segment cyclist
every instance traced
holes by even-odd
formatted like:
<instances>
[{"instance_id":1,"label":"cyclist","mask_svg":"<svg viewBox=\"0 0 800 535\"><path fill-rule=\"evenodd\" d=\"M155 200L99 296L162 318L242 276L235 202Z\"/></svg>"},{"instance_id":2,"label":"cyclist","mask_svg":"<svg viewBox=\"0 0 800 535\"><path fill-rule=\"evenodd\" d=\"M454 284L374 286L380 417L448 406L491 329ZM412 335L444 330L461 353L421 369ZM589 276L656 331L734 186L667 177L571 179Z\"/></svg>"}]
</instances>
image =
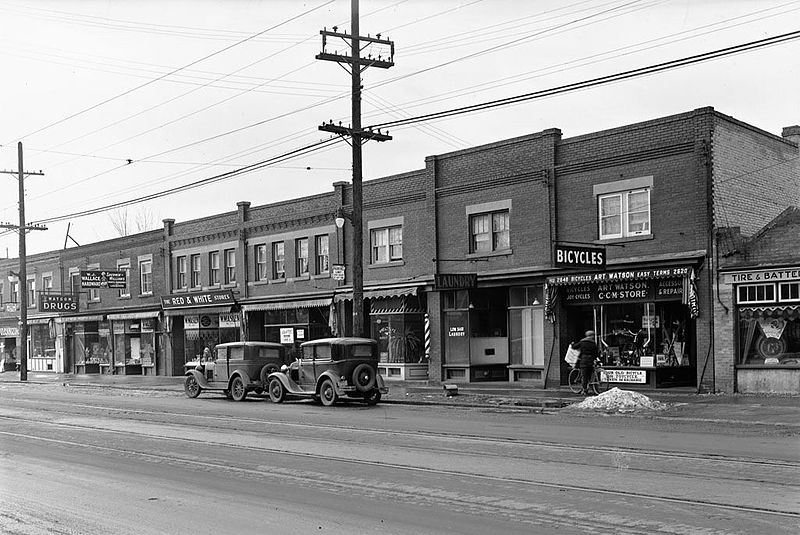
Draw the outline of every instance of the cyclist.
<instances>
[{"instance_id":1,"label":"cyclist","mask_svg":"<svg viewBox=\"0 0 800 535\"><path fill-rule=\"evenodd\" d=\"M589 329L585 334L584 338L572 344L572 347L580 351L580 356L577 365L581 371L581 395L589 395L589 391L588 386L594 370L594 362L599 356L598 346L595 341L595 332Z\"/></svg>"}]
</instances>

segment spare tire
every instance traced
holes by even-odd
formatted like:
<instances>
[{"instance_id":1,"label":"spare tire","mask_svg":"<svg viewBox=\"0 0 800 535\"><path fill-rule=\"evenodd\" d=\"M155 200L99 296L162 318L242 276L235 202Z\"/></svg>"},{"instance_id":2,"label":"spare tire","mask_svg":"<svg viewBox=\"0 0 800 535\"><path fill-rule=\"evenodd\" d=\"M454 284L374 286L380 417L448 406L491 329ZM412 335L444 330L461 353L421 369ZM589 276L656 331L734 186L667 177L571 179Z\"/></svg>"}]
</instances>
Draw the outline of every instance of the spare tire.
<instances>
[{"instance_id":1,"label":"spare tire","mask_svg":"<svg viewBox=\"0 0 800 535\"><path fill-rule=\"evenodd\" d=\"M376 370L370 365L366 363L360 363L354 370L352 376L352 381L358 391L365 393L371 391L376 382Z\"/></svg>"}]
</instances>

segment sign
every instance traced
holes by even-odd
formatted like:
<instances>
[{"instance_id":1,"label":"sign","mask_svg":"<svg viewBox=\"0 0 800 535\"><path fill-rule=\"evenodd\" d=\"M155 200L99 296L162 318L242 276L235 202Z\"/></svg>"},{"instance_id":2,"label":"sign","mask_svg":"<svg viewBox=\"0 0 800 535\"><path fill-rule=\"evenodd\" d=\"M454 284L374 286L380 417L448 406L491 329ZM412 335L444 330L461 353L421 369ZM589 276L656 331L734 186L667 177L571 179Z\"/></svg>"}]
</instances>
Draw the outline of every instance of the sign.
<instances>
[{"instance_id":1,"label":"sign","mask_svg":"<svg viewBox=\"0 0 800 535\"><path fill-rule=\"evenodd\" d=\"M81 284L81 288L112 288L125 289L127 285L126 271L122 270L81 270L80 274Z\"/></svg>"},{"instance_id":2,"label":"sign","mask_svg":"<svg viewBox=\"0 0 800 535\"><path fill-rule=\"evenodd\" d=\"M466 336L465 329L463 326L452 326L449 328L448 335L450 337L462 337Z\"/></svg>"},{"instance_id":3,"label":"sign","mask_svg":"<svg viewBox=\"0 0 800 535\"><path fill-rule=\"evenodd\" d=\"M439 290L464 289L477 287L477 273L460 273L458 274L435 274L435 289Z\"/></svg>"},{"instance_id":4,"label":"sign","mask_svg":"<svg viewBox=\"0 0 800 535\"><path fill-rule=\"evenodd\" d=\"M75 312L79 310L79 303L78 296L70 294L39 294L39 312Z\"/></svg>"},{"instance_id":5,"label":"sign","mask_svg":"<svg viewBox=\"0 0 800 535\"><path fill-rule=\"evenodd\" d=\"M11 313L20 311L19 310L19 303L14 302L12 303L5 303L5 312L11 312Z\"/></svg>"},{"instance_id":6,"label":"sign","mask_svg":"<svg viewBox=\"0 0 800 535\"><path fill-rule=\"evenodd\" d=\"M654 367L655 362L653 361L655 360L654 356L641 356L640 359L640 366L643 367Z\"/></svg>"},{"instance_id":7,"label":"sign","mask_svg":"<svg viewBox=\"0 0 800 535\"><path fill-rule=\"evenodd\" d=\"M14 338L19 337L19 327L0 327L0 338Z\"/></svg>"},{"instance_id":8,"label":"sign","mask_svg":"<svg viewBox=\"0 0 800 535\"><path fill-rule=\"evenodd\" d=\"M235 304L234 296L231 290L215 290L217 291L197 292L175 295L161 296L161 303L163 309L191 307L231 305Z\"/></svg>"},{"instance_id":9,"label":"sign","mask_svg":"<svg viewBox=\"0 0 800 535\"><path fill-rule=\"evenodd\" d=\"M748 272L722 273L722 282L726 284L753 283L800 280L800 267L791 267L793 268L760 270Z\"/></svg>"},{"instance_id":10,"label":"sign","mask_svg":"<svg viewBox=\"0 0 800 535\"><path fill-rule=\"evenodd\" d=\"M219 314L219 328L239 328L240 324L239 318L239 314Z\"/></svg>"},{"instance_id":11,"label":"sign","mask_svg":"<svg viewBox=\"0 0 800 535\"><path fill-rule=\"evenodd\" d=\"M299 340L304 340L305 338L305 329L304 329L301 328L296 330L296 338L299 342Z\"/></svg>"},{"instance_id":12,"label":"sign","mask_svg":"<svg viewBox=\"0 0 800 535\"><path fill-rule=\"evenodd\" d=\"M758 322L764 334L767 338L780 339L786 326L786 320L782 318L758 318Z\"/></svg>"},{"instance_id":13,"label":"sign","mask_svg":"<svg viewBox=\"0 0 800 535\"><path fill-rule=\"evenodd\" d=\"M287 328L280 328L280 334L281 344L294 344L294 328L289 327Z\"/></svg>"},{"instance_id":14,"label":"sign","mask_svg":"<svg viewBox=\"0 0 800 535\"><path fill-rule=\"evenodd\" d=\"M332 264L331 276L333 280L341 281L345 281L345 265L339 264Z\"/></svg>"},{"instance_id":15,"label":"sign","mask_svg":"<svg viewBox=\"0 0 800 535\"><path fill-rule=\"evenodd\" d=\"M574 275L565 275L548 277L547 284L552 285L591 284L594 283L613 282L648 279L661 279L681 277L687 277L690 271L690 267L674 267L670 268L638 269L636 270L616 271Z\"/></svg>"},{"instance_id":16,"label":"sign","mask_svg":"<svg viewBox=\"0 0 800 535\"><path fill-rule=\"evenodd\" d=\"M556 243L554 246L554 265L558 267L581 268L594 268L605 269L606 265L606 251L605 247L599 246L575 246Z\"/></svg>"},{"instance_id":17,"label":"sign","mask_svg":"<svg viewBox=\"0 0 800 535\"><path fill-rule=\"evenodd\" d=\"M611 370L605 369L601 371L601 380L616 383L646 383L646 370L627 370L615 369Z\"/></svg>"}]
</instances>

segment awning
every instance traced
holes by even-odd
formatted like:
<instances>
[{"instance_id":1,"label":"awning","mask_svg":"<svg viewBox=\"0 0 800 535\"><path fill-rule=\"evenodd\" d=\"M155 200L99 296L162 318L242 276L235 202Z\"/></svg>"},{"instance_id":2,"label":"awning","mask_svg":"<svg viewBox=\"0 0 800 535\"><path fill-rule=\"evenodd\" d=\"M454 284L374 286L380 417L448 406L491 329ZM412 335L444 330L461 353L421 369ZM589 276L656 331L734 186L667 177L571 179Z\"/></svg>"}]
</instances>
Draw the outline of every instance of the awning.
<instances>
[{"instance_id":1,"label":"awning","mask_svg":"<svg viewBox=\"0 0 800 535\"><path fill-rule=\"evenodd\" d=\"M66 323L87 322L95 322L104 320L104 315L85 315L83 316L63 316L62 321Z\"/></svg>"},{"instance_id":2,"label":"awning","mask_svg":"<svg viewBox=\"0 0 800 535\"><path fill-rule=\"evenodd\" d=\"M26 321L27 325L39 325L48 324L51 319L55 320L55 317L28 317ZM17 323L15 320L15 326Z\"/></svg>"},{"instance_id":3,"label":"awning","mask_svg":"<svg viewBox=\"0 0 800 535\"><path fill-rule=\"evenodd\" d=\"M159 316L160 311L147 311L143 312L133 312L114 314L108 314L107 316L108 320L134 320L155 318Z\"/></svg>"},{"instance_id":4,"label":"awning","mask_svg":"<svg viewBox=\"0 0 800 535\"><path fill-rule=\"evenodd\" d=\"M589 284L598 284L636 280L677 278L682 277L689 277L691 272L692 267L666 267L662 268L657 268L635 269L615 271L606 271L594 273L574 274L547 277L547 283L550 286Z\"/></svg>"},{"instance_id":5,"label":"awning","mask_svg":"<svg viewBox=\"0 0 800 535\"><path fill-rule=\"evenodd\" d=\"M182 316L191 315L214 314L227 314L231 313L231 305L226 306L214 307L198 307L182 308L164 309L165 316Z\"/></svg>"},{"instance_id":6,"label":"awning","mask_svg":"<svg viewBox=\"0 0 800 535\"><path fill-rule=\"evenodd\" d=\"M362 296L366 299L375 299L406 296L413 296L417 295L418 289L417 285L412 287L391 288L373 289L365 289ZM353 290L336 295L334 298L335 302L339 302L353 299Z\"/></svg>"},{"instance_id":7,"label":"awning","mask_svg":"<svg viewBox=\"0 0 800 535\"><path fill-rule=\"evenodd\" d=\"M745 319L762 318L775 318L796 319L800 319L800 305L782 306L772 305L774 306L756 307L740 307L739 310L740 316Z\"/></svg>"},{"instance_id":8,"label":"awning","mask_svg":"<svg viewBox=\"0 0 800 535\"><path fill-rule=\"evenodd\" d=\"M264 303L242 304L242 310L246 312L253 311L280 310L302 308L325 307L331 306L332 298L318 298L316 299L310 299L287 301L268 302Z\"/></svg>"}]
</instances>

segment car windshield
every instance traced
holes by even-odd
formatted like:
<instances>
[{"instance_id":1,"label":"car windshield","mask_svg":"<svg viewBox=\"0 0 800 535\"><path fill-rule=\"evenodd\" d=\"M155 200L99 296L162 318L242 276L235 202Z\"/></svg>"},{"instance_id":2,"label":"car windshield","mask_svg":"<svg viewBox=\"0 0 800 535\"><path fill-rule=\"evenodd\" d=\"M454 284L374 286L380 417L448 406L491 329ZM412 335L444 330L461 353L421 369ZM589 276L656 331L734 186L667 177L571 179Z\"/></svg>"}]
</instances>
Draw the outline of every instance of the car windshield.
<instances>
[{"instance_id":1,"label":"car windshield","mask_svg":"<svg viewBox=\"0 0 800 535\"><path fill-rule=\"evenodd\" d=\"M351 355L354 357L372 357L372 345L352 345L351 348Z\"/></svg>"}]
</instances>

